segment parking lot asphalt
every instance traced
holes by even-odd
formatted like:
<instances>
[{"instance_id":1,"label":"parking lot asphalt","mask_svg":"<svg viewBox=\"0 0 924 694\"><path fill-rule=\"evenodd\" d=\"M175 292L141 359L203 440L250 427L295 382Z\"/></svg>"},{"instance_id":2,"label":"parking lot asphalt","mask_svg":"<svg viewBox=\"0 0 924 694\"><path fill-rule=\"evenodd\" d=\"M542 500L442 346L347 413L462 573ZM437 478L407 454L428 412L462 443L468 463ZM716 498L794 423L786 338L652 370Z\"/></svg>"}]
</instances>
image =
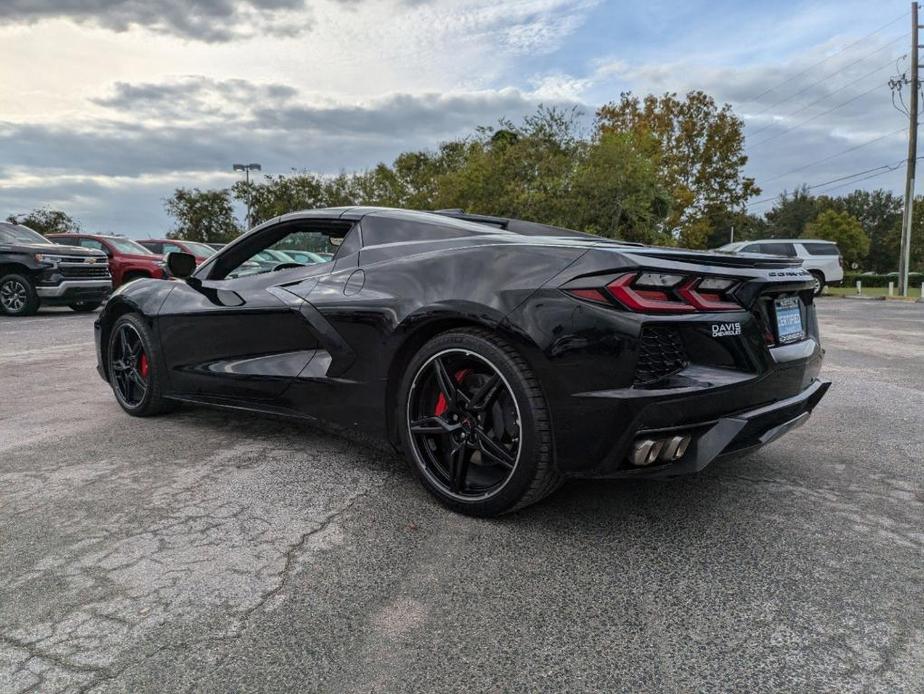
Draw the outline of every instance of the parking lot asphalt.
<instances>
[{"instance_id":1,"label":"parking lot asphalt","mask_svg":"<svg viewBox=\"0 0 924 694\"><path fill-rule=\"evenodd\" d=\"M924 306L822 299L820 313L827 352L825 375L835 383L808 424L747 459L718 462L695 477L669 482L572 482L545 502L499 520L485 521L456 516L429 500L401 459L289 421L187 407L169 416L143 420L124 415L93 368L92 317L52 309L30 319L0 319L0 691L684 691L924 691Z\"/></svg>"}]
</instances>

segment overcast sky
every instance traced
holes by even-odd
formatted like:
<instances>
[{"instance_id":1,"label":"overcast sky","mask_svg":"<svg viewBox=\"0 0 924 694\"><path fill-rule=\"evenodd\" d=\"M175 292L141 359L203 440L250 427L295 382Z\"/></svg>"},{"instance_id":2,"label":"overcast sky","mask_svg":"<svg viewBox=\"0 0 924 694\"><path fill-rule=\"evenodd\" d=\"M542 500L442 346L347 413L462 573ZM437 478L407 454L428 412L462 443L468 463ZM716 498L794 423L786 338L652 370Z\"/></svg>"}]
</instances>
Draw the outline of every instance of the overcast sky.
<instances>
[{"instance_id":1,"label":"overcast sky","mask_svg":"<svg viewBox=\"0 0 924 694\"><path fill-rule=\"evenodd\" d=\"M87 230L159 237L171 227L162 201L177 186L224 187L235 181L231 163L257 161L270 173L302 169L325 173L366 168L410 148L426 148L504 116L517 120L540 104L578 104L588 113L627 90L640 94L701 89L730 104L747 121L749 172L763 189L761 200L802 183L816 184L885 165L896 165L905 154L907 118L892 106L887 80L907 67L910 2L900 1L731 2L726 0L619 2L596 0L75 0L1 0L0 11L0 218L44 205L65 210L79 219ZM816 190L837 193L860 187L902 188L903 168L841 187L837 182Z\"/></svg>"}]
</instances>

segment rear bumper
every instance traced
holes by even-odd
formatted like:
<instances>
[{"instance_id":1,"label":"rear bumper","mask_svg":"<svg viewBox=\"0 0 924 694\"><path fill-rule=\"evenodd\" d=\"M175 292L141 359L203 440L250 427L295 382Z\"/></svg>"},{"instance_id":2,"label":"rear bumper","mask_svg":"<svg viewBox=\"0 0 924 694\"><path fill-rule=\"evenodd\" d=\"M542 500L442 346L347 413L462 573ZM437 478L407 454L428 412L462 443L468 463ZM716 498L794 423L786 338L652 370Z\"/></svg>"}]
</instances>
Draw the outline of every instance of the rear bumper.
<instances>
[{"instance_id":1,"label":"rear bumper","mask_svg":"<svg viewBox=\"0 0 924 694\"><path fill-rule=\"evenodd\" d=\"M798 395L761 407L710 420L692 423L681 427L658 429L638 429L632 434L631 439L664 437L669 435L686 434L692 436L692 442L683 457L675 462L642 467L622 466L592 476L602 477L625 478L629 477L654 479L676 477L700 471L717 458L734 455L741 455L764 446L805 423L813 410L831 385L828 381L815 380Z\"/></svg>"}]
</instances>

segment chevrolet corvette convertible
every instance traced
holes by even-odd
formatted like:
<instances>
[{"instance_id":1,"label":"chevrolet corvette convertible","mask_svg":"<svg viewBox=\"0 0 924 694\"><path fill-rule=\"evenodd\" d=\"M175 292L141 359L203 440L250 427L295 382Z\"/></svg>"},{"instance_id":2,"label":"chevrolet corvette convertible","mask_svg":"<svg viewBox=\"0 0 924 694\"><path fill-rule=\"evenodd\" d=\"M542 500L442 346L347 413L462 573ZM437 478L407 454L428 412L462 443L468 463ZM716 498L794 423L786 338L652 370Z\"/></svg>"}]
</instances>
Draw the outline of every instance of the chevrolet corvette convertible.
<instances>
[{"instance_id":1,"label":"chevrolet corvette convertible","mask_svg":"<svg viewBox=\"0 0 924 694\"><path fill-rule=\"evenodd\" d=\"M569 478L669 478L698 471L718 457L744 455L804 423L830 384L818 378L822 360L811 276L791 258L690 251L625 243L521 220L471 215L453 209L434 213L355 207L314 210L284 215L253 229L196 267L194 257L174 252L165 259L173 280L142 279L123 286L108 300L95 325L99 374L110 384L118 404L131 416L161 414L184 402L325 422L341 430L384 439L404 453L427 490L453 510L489 517L534 504ZM254 261L257 256L283 258L275 265Z\"/></svg>"}]
</instances>

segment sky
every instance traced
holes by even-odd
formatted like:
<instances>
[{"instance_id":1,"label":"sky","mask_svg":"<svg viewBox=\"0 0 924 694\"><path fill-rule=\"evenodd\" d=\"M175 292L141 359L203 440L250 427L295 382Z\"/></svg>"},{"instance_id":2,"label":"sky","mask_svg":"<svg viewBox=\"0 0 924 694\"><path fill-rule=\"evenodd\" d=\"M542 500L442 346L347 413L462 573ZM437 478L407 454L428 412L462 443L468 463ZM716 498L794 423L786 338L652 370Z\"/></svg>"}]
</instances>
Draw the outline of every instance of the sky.
<instances>
[{"instance_id":1,"label":"sky","mask_svg":"<svg viewBox=\"0 0 924 694\"><path fill-rule=\"evenodd\" d=\"M907 116L893 105L888 79L908 70L910 3L902 1L733 2L726 0L619 2L600 0L102 0L4 0L0 5L0 218L40 207L60 208L78 219L86 230L139 237L161 236L172 227L162 203L176 187L229 187L236 179L233 162L260 162L266 174L305 170L325 174L365 169L409 149L429 148L504 117L517 121L540 105L578 107L591 119L595 109L629 91L639 95L701 89L732 108L746 122L747 173L763 190L748 209L761 214L779 193L804 183L833 194L877 186L901 192L907 151Z\"/></svg>"}]
</instances>

